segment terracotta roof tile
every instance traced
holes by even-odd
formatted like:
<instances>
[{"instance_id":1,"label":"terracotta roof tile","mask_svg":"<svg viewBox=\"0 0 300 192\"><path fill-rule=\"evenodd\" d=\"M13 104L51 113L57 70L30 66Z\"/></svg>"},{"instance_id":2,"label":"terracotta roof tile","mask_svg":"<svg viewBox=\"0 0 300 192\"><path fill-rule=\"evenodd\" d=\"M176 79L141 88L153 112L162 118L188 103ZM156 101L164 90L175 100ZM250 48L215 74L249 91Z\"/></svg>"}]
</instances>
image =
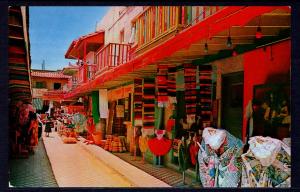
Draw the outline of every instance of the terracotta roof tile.
<instances>
[{"instance_id":1,"label":"terracotta roof tile","mask_svg":"<svg viewBox=\"0 0 300 192\"><path fill-rule=\"evenodd\" d=\"M71 78L71 76L65 75L60 72L47 72L33 71L32 73L31 71L31 76L34 77L39 77L54 78L61 78L66 79Z\"/></svg>"}]
</instances>

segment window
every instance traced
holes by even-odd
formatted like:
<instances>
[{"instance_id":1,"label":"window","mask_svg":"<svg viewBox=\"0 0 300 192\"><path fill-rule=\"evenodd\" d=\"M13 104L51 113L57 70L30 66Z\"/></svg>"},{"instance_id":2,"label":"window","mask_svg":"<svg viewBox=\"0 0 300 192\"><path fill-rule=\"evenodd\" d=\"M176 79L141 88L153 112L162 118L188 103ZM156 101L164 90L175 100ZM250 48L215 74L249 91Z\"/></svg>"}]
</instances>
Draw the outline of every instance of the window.
<instances>
[{"instance_id":1,"label":"window","mask_svg":"<svg viewBox=\"0 0 300 192\"><path fill-rule=\"evenodd\" d=\"M54 83L54 90L57 90L61 88L61 83Z\"/></svg>"},{"instance_id":2,"label":"window","mask_svg":"<svg viewBox=\"0 0 300 192\"><path fill-rule=\"evenodd\" d=\"M124 43L124 29L120 31L120 43Z\"/></svg>"},{"instance_id":3,"label":"window","mask_svg":"<svg viewBox=\"0 0 300 192\"><path fill-rule=\"evenodd\" d=\"M133 25L131 31L131 35L129 41L130 44L133 44L135 41L136 36L135 31L135 25Z\"/></svg>"},{"instance_id":4,"label":"window","mask_svg":"<svg viewBox=\"0 0 300 192\"><path fill-rule=\"evenodd\" d=\"M46 88L46 82L36 82L36 88Z\"/></svg>"}]
</instances>

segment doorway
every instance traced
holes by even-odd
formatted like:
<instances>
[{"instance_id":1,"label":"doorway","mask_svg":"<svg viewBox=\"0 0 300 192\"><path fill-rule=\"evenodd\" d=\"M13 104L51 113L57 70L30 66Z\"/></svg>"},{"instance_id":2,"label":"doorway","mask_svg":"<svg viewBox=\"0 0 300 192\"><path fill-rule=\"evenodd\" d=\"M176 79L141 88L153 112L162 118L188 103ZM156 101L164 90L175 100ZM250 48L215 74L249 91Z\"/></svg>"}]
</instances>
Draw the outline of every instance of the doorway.
<instances>
[{"instance_id":1,"label":"doorway","mask_svg":"<svg viewBox=\"0 0 300 192\"><path fill-rule=\"evenodd\" d=\"M242 72L235 72L237 73L232 73L224 75L222 75L222 119L221 124L222 128L227 130L229 132L236 137L241 139L242 135L243 110L243 89L244 73Z\"/></svg>"}]
</instances>

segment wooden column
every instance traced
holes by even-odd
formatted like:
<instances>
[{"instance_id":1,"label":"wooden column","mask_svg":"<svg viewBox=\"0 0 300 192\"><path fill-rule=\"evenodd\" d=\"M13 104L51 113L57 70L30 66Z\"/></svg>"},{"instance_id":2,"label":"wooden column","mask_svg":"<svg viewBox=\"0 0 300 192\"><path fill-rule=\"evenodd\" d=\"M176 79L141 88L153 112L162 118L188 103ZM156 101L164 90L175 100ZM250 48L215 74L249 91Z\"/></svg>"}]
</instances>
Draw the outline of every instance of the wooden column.
<instances>
[{"instance_id":1,"label":"wooden column","mask_svg":"<svg viewBox=\"0 0 300 192\"><path fill-rule=\"evenodd\" d=\"M84 48L83 55L84 53L83 58L83 72L84 70L83 74L84 73L83 77L83 81L84 83L87 82L87 70L86 55L86 45L87 47L86 42L84 42Z\"/></svg>"}]
</instances>

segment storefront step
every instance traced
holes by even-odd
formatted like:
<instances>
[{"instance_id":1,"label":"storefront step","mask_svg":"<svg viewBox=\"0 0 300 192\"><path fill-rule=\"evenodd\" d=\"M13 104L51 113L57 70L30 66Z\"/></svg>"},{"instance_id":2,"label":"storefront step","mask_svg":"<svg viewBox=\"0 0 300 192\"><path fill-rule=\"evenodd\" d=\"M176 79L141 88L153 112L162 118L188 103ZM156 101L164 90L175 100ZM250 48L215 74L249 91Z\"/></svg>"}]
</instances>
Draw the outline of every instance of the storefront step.
<instances>
[{"instance_id":1,"label":"storefront step","mask_svg":"<svg viewBox=\"0 0 300 192\"><path fill-rule=\"evenodd\" d=\"M79 138L80 141L78 143L81 147L100 160L105 163L113 169L115 170L128 179L134 186L139 187L171 187L171 186L164 182L158 179L139 169L123 160L111 153L98 146L94 145L88 145L82 142L85 140L83 138Z\"/></svg>"}]
</instances>

